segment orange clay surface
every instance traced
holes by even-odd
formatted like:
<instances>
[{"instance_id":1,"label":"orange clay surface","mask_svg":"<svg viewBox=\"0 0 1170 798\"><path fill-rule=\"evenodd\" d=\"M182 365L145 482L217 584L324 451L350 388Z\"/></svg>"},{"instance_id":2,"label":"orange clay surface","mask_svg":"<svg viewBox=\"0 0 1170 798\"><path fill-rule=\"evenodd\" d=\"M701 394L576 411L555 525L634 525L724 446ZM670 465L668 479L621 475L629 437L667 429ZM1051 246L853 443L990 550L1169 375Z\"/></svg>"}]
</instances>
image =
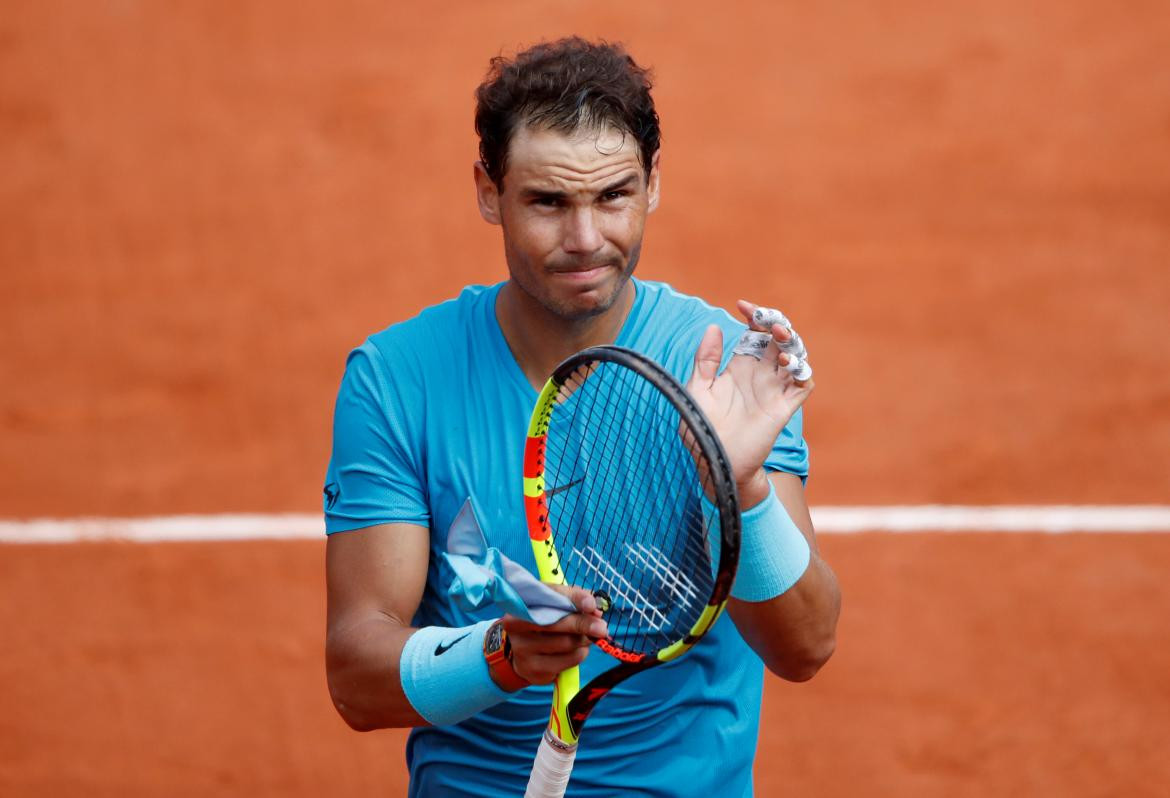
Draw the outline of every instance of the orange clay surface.
<instances>
[{"instance_id":1,"label":"orange clay surface","mask_svg":"<svg viewBox=\"0 0 1170 798\"><path fill-rule=\"evenodd\" d=\"M650 221L639 273L729 307L739 295L785 309L809 345L819 384L805 416L813 458L811 503L1170 503L1170 17L1163 2L802 3L596 2L434 3L222 1L183 3L7 1L0 32L0 518L315 510L329 449L331 404L347 351L369 333L474 283L505 277L498 231L479 220L472 197L472 92L495 51L572 32L621 40L655 70L664 132L662 206ZM1133 796L1170 794L1170 535L860 535L822 540L846 593L838 654L810 685L769 682L757 773L760 796ZM353 734L332 712L323 683L323 542L0 547L0 795L392 795L402 791L402 733Z\"/></svg>"},{"instance_id":2,"label":"orange clay surface","mask_svg":"<svg viewBox=\"0 0 1170 798\"><path fill-rule=\"evenodd\" d=\"M827 536L822 545L848 593L837 655L811 683L794 685L768 679L756 772L760 796L1165 796L1170 777L1165 733L1170 727L1170 652L1164 620L1170 616L1170 536L971 535ZM8 796L244 796L397 795L405 792L404 731L358 734L346 728L329 703L324 682L321 542L222 544L96 544L4 548L0 560L0 621L5 643L0 663L0 794Z\"/></svg>"}]
</instances>

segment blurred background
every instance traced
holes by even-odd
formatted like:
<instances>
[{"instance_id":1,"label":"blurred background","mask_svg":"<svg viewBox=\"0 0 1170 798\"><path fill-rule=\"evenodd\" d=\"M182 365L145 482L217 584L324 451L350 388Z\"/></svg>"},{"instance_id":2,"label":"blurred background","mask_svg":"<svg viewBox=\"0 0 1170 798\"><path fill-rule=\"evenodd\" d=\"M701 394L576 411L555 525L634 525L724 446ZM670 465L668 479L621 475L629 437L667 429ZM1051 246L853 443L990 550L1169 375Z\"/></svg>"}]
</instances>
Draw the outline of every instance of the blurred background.
<instances>
[{"instance_id":1,"label":"blurred background","mask_svg":"<svg viewBox=\"0 0 1170 798\"><path fill-rule=\"evenodd\" d=\"M655 95L663 123L663 203L650 222L639 274L728 307L741 295L784 308L810 346L819 386L806 412L813 506L1170 504L1170 14L1163 2L806 3L592 2L449 3L6 0L0 37L0 520L318 512L334 397L347 352L367 335L473 284L506 277L498 231L480 220L473 199L473 92L493 55L571 33L620 41L656 73ZM1166 534L972 534L823 535L822 549L841 577L846 603L838 655L810 685L769 682L756 779L760 795L1167 795L1170 773L1161 742L1170 731L1169 539ZM353 734L332 712L323 680L323 540L0 545L0 793L16 795L398 794L403 786L402 733Z\"/></svg>"}]
</instances>

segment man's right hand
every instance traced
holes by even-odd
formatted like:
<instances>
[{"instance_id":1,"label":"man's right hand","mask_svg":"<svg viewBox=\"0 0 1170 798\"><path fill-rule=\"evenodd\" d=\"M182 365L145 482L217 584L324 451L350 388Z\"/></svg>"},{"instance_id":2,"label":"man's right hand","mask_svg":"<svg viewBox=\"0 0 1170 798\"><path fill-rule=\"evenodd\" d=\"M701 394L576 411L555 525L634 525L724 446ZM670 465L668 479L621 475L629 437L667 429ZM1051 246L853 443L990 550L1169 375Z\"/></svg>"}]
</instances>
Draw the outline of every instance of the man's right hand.
<instances>
[{"instance_id":1,"label":"man's right hand","mask_svg":"<svg viewBox=\"0 0 1170 798\"><path fill-rule=\"evenodd\" d=\"M608 629L592 593L579 587L551 585L550 586L568 596L578 611L568 615L552 625L540 626L506 614L501 621L511 643L513 670L522 678L532 684L547 684L552 682L560 672L579 664L585 659L593 641L608 636Z\"/></svg>"}]
</instances>

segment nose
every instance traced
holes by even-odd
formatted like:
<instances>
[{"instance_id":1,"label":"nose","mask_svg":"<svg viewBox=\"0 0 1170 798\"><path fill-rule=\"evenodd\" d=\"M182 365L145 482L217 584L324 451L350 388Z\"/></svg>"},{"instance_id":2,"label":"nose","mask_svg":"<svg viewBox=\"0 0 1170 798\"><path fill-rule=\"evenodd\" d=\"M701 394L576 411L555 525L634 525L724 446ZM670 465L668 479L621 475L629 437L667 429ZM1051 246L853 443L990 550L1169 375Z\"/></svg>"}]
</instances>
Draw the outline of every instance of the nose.
<instances>
[{"instance_id":1,"label":"nose","mask_svg":"<svg viewBox=\"0 0 1170 798\"><path fill-rule=\"evenodd\" d=\"M594 208L574 208L565 218L565 226L562 247L565 252L578 255L595 253L603 247L604 240L594 215Z\"/></svg>"}]
</instances>

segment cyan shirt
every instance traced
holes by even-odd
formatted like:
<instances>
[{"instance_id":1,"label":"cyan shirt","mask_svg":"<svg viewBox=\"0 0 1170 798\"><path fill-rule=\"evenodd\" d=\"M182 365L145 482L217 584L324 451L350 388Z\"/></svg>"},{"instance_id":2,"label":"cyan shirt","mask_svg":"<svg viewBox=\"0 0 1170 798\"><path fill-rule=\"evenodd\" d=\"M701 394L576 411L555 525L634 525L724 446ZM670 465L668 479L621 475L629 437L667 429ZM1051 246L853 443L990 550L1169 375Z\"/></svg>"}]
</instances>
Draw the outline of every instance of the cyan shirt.
<instances>
[{"instance_id":1,"label":"cyan shirt","mask_svg":"<svg viewBox=\"0 0 1170 798\"><path fill-rule=\"evenodd\" d=\"M413 624L460 627L482 620L459 609L446 596L453 575L443 559L448 527L469 498L488 544L535 573L522 502L522 459L528 419L538 396L512 355L496 319L495 302L502 284L466 287L458 296L374 335L350 354L336 404L333 449L325 484L326 533L332 534L387 523L411 523L429 528L431 553L426 588ZM751 796L751 766L757 741L764 666L726 617L688 655L625 681L600 702L583 729L568 796ZM457 725L413 729L407 747L412 796L521 796L549 713L551 687L533 687ZM693 367L694 353L706 327L713 322L723 328L726 359L745 326L727 313L660 283L635 280L635 301L615 343L649 355L685 384ZM779 436L765 467L806 477L809 459L798 412ZM616 663L595 648L582 666L582 683Z\"/></svg>"}]
</instances>

